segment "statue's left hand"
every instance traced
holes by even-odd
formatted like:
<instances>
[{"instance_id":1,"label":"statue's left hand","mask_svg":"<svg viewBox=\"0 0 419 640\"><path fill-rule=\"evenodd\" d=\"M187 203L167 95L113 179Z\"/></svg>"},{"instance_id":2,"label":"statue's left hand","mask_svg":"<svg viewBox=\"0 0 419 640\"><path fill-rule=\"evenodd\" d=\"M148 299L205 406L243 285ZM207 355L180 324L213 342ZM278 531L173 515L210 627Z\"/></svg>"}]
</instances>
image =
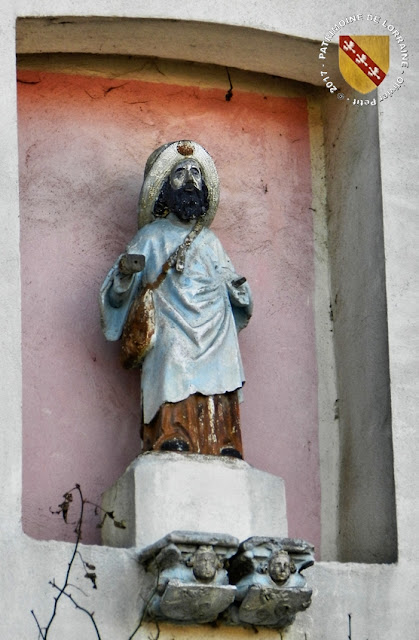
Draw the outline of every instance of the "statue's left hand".
<instances>
[{"instance_id":1,"label":"statue's left hand","mask_svg":"<svg viewBox=\"0 0 419 640\"><path fill-rule=\"evenodd\" d=\"M238 307L247 307L250 303L250 291L249 286L247 283L246 278L241 277L226 283L228 290L230 299L233 304Z\"/></svg>"}]
</instances>

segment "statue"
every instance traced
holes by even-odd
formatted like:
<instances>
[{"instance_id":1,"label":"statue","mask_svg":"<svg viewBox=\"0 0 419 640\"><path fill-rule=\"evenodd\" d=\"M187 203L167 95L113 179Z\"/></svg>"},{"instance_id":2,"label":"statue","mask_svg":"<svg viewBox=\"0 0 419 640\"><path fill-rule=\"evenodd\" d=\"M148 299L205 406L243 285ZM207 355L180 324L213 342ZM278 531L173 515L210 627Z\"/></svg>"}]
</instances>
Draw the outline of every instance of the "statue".
<instances>
[{"instance_id":1,"label":"statue","mask_svg":"<svg viewBox=\"0 0 419 640\"><path fill-rule=\"evenodd\" d=\"M122 340L122 363L127 368L142 367L142 419L141 432L144 450L180 451L243 458L239 416L239 400L244 377L237 336L238 332L247 325L252 309L251 292L245 278L238 275L218 239L209 228L216 212L219 196L219 180L213 160L203 147L192 141L179 141L163 145L151 154L147 162L139 202L139 230L110 271L101 289L100 298L103 331L107 340Z\"/></svg>"}]
</instances>

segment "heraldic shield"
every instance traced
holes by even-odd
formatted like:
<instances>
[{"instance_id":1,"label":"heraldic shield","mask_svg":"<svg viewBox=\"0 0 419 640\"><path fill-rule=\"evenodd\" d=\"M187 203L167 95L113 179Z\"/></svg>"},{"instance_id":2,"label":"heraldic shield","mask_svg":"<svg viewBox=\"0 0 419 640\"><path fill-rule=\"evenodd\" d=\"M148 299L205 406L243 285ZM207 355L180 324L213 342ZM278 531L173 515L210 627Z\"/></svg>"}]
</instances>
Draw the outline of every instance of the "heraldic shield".
<instances>
[{"instance_id":1,"label":"heraldic shield","mask_svg":"<svg viewBox=\"0 0 419 640\"><path fill-rule=\"evenodd\" d=\"M339 66L341 74L348 84L357 91L363 94L367 94L378 87L384 79L389 69L390 58L389 43L389 36L339 36Z\"/></svg>"}]
</instances>

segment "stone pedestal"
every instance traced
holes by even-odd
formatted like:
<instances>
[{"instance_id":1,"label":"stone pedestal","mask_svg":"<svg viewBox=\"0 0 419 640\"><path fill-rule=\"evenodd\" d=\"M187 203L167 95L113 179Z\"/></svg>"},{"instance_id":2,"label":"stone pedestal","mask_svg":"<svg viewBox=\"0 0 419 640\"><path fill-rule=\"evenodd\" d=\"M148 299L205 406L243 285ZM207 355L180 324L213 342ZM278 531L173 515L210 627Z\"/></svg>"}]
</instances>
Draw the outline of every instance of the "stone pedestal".
<instances>
[{"instance_id":1,"label":"stone pedestal","mask_svg":"<svg viewBox=\"0 0 419 640\"><path fill-rule=\"evenodd\" d=\"M106 518L102 531L103 545L142 548L151 544L175 530L186 530L198 532L220 532L234 536L241 540L254 536L287 537L287 525L284 483L282 479L265 472L253 468L245 462L238 459L177 453L150 452L139 456L112 487L104 493L102 505L105 510L114 512L115 520L125 522L125 529L116 527L110 518Z\"/></svg>"}]
</instances>

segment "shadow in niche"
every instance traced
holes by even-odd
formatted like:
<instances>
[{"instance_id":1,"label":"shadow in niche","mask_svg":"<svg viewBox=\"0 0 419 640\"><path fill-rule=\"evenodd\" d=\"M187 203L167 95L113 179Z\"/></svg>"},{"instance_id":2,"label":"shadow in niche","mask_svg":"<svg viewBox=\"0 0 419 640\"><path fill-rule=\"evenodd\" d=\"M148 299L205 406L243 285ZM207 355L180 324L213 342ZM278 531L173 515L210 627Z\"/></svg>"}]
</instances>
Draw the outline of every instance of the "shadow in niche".
<instances>
[{"instance_id":1,"label":"shadow in niche","mask_svg":"<svg viewBox=\"0 0 419 640\"><path fill-rule=\"evenodd\" d=\"M328 223L331 266L331 297L338 390L339 398L337 402L340 436L340 479L338 559L345 562L390 563L397 561L397 535L392 436L383 224L378 126L378 112L376 108L338 104L326 98L324 105L329 218Z\"/></svg>"}]
</instances>

